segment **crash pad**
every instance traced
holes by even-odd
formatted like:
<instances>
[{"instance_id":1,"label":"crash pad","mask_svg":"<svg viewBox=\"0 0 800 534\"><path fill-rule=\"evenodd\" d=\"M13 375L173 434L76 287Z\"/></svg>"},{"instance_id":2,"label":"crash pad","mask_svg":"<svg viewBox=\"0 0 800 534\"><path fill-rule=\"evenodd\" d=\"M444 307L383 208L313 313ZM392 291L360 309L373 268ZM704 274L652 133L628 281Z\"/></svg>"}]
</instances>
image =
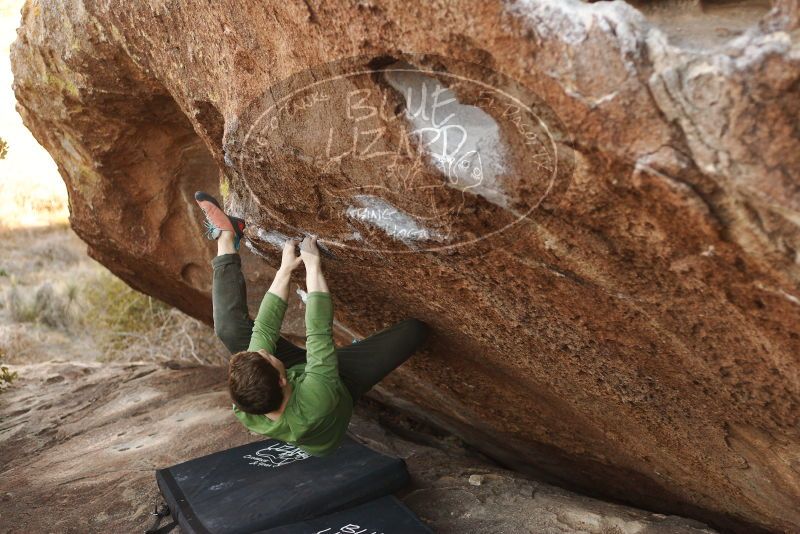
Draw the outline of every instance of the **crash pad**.
<instances>
[{"instance_id":1,"label":"crash pad","mask_svg":"<svg viewBox=\"0 0 800 534\"><path fill-rule=\"evenodd\" d=\"M431 530L417 518L415 514L393 496L386 496L361 505L314 519L261 531L255 534L409 534L432 534Z\"/></svg>"},{"instance_id":2,"label":"crash pad","mask_svg":"<svg viewBox=\"0 0 800 534\"><path fill-rule=\"evenodd\" d=\"M173 516L185 533L244 534L319 517L393 493L403 487L409 479L404 460L381 454L347 437L339 448L329 456L319 457L311 456L295 446L276 440L265 440L221 451L156 471L156 480Z\"/></svg>"}]
</instances>

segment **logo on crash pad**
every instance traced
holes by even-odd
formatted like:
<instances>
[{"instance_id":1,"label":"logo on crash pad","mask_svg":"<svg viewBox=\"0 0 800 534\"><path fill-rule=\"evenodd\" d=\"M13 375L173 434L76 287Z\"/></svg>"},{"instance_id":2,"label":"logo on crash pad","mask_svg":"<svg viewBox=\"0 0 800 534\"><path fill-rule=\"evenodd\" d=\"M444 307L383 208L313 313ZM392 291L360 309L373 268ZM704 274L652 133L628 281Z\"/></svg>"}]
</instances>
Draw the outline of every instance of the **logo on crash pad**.
<instances>
[{"instance_id":1,"label":"logo on crash pad","mask_svg":"<svg viewBox=\"0 0 800 534\"><path fill-rule=\"evenodd\" d=\"M326 246L397 253L444 249L468 245L507 230L534 216L537 208L556 199L567 188L574 166L570 140L560 119L542 100L519 82L483 66L437 55L407 55L349 58L309 69L271 86L247 108L225 135L225 160L229 172L252 192L261 210L267 214L272 230L285 235L301 235L309 231L324 237Z\"/></svg>"},{"instance_id":2,"label":"logo on crash pad","mask_svg":"<svg viewBox=\"0 0 800 534\"><path fill-rule=\"evenodd\" d=\"M250 461L248 465L253 465L270 468L281 467L299 461L307 459L310 455L297 447L286 443L277 443L258 450L253 454L246 454L243 458Z\"/></svg>"}]
</instances>

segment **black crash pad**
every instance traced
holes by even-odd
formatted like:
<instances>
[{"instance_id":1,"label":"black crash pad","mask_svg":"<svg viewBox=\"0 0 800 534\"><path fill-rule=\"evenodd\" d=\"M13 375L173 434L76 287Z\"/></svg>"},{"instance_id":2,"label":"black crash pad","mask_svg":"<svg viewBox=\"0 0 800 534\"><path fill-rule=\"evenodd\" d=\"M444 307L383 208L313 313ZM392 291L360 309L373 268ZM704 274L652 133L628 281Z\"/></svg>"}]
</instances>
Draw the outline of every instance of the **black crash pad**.
<instances>
[{"instance_id":1,"label":"black crash pad","mask_svg":"<svg viewBox=\"0 0 800 534\"><path fill-rule=\"evenodd\" d=\"M370 502L325 516L310 520L261 531L254 534L433 534L431 530L423 523L404 505L392 496L386 496Z\"/></svg>"},{"instance_id":2,"label":"black crash pad","mask_svg":"<svg viewBox=\"0 0 800 534\"><path fill-rule=\"evenodd\" d=\"M266 440L222 451L156 471L156 480L173 516L186 534L244 534L314 518L357 505L397 491L408 482L405 461L380 454L346 437L341 446L331 455L324 457L312 457L296 447L277 440Z\"/></svg>"}]
</instances>

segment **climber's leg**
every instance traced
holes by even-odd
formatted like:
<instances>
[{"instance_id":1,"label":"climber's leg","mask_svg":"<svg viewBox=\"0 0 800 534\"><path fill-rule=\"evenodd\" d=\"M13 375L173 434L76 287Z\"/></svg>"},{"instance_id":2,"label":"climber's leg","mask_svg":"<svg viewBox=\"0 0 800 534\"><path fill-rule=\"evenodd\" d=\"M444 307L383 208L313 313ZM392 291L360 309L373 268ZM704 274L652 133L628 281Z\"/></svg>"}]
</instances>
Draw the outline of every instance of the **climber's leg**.
<instances>
[{"instance_id":1,"label":"climber's leg","mask_svg":"<svg viewBox=\"0 0 800 534\"><path fill-rule=\"evenodd\" d=\"M407 319L385 329L363 340L337 350L340 376L350 392L355 402L372 387L397 367L407 360L425 339L430 329L425 322L415 319Z\"/></svg>"},{"instance_id":2,"label":"climber's leg","mask_svg":"<svg viewBox=\"0 0 800 534\"><path fill-rule=\"evenodd\" d=\"M253 323L249 316L247 304L245 279L241 271L241 259L237 253L245 226L245 220L227 215L214 197L198 190L195 194L195 199L205 216L204 223L207 239L217 240L218 254L212 262L213 269L212 288L212 301L215 332L229 351L233 353L247 350L252 333ZM305 351L280 336L276 345L275 356L282 360L287 367L305 360Z\"/></svg>"},{"instance_id":3,"label":"climber's leg","mask_svg":"<svg viewBox=\"0 0 800 534\"><path fill-rule=\"evenodd\" d=\"M253 323L248 314L245 280L241 270L241 258L233 249L233 232L222 232L218 242L219 255L212 260L213 273L212 282L212 300L214 328L217 335L229 351L233 354L247 349L252 335Z\"/></svg>"}]
</instances>

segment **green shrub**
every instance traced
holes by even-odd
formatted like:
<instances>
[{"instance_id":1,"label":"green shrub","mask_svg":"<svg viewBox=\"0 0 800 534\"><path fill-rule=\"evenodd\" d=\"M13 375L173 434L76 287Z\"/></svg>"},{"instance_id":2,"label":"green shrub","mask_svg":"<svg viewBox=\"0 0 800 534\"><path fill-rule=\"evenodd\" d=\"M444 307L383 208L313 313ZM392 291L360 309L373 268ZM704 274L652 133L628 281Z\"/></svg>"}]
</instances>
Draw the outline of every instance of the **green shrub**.
<instances>
[{"instance_id":1,"label":"green shrub","mask_svg":"<svg viewBox=\"0 0 800 534\"><path fill-rule=\"evenodd\" d=\"M102 360L142 360L191 359L197 362L218 364L224 362L224 352L209 327L156 299L133 290L122 281L106 271L84 290L85 306L83 320L103 352Z\"/></svg>"},{"instance_id":2,"label":"green shrub","mask_svg":"<svg viewBox=\"0 0 800 534\"><path fill-rule=\"evenodd\" d=\"M120 279L108 272L102 272L95 282L84 289L86 308L83 317L84 322L99 334L105 347L111 349L120 349L133 338L139 337L144 333L163 326L168 319L171 308L162 302L132 289Z\"/></svg>"},{"instance_id":3,"label":"green shrub","mask_svg":"<svg viewBox=\"0 0 800 534\"><path fill-rule=\"evenodd\" d=\"M2 364L4 357L4 352L0 348L0 393L7 387L18 377L17 372L10 372L8 368Z\"/></svg>"},{"instance_id":4,"label":"green shrub","mask_svg":"<svg viewBox=\"0 0 800 534\"><path fill-rule=\"evenodd\" d=\"M5 304L9 311L13 320L17 322L36 322L55 328L68 326L71 318L70 311L77 294L77 287L72 285L68 286L66 291L57 293L50 283L45 283L36 288L32 294L24 295L15 280L12 279L11 286L6 295Z\"/></svg>"},{"instance_id":5,"label":"green shrub","mask_svg":"<svg viewBox=\"0 0 800 534\"><path fill-rule=\"evenodd\" d=\"M72 272L69 281L61 280L54 274L38 285L22 285L13 275L0 302L0 308L5 308L10 319L17 323L31 323L25 330L35 335L30 338L57 339L66 332L73 339L89 338L92 352L99 351L101 361L129 361L190 360L206 364L219 364L225 362L226 353L217 340L211 328L156 299L134 290L110 272L99 268ZM43 345L32 350L37 353L47 354L47 347ZM55 259L47 257L46 262L50 265L56 263Z\"/></svg>"}]
</instances>

